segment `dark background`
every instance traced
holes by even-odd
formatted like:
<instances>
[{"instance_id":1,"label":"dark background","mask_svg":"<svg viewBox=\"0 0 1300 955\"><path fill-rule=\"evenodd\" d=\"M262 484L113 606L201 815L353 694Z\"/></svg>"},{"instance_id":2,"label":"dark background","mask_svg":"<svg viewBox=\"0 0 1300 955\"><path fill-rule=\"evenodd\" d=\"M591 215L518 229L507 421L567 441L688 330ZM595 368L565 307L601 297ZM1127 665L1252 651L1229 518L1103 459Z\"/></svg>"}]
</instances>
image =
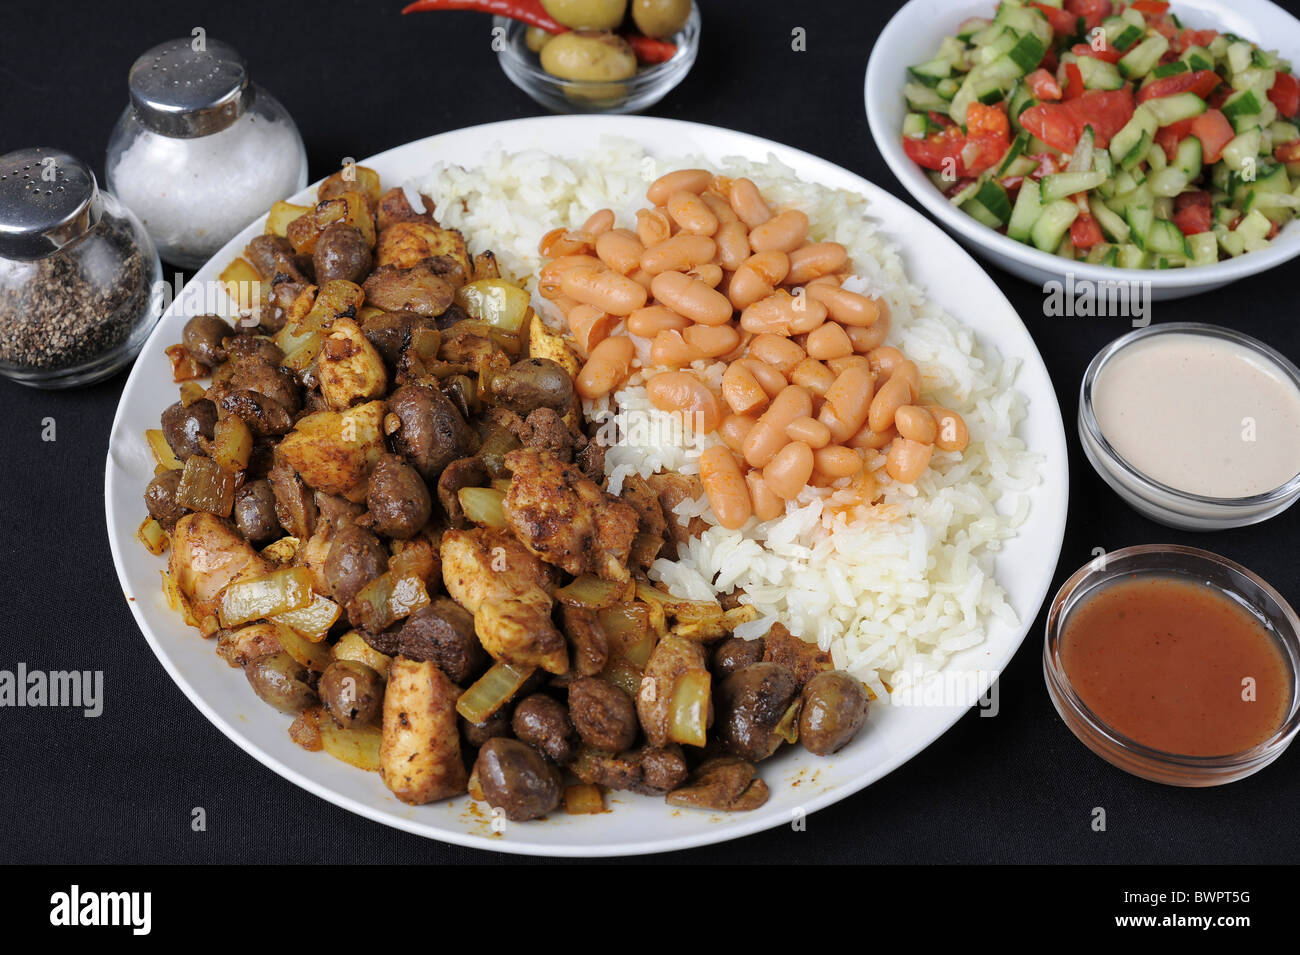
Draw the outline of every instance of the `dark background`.
<instances>
[{"instance_id":1,"label":"dark background","mask_svg":"<svg viewBox=\"0 0 1300 955\"><path fill-rule=\"evenodd\" d=\"M0 441L5 463L5 505L0 514L0 669L103 669L106 712L96 720L67 709L0 709L6 779L0 787L0 862L484 862L505 858L417 838L349 814L285 782L225 739L173 685L139 633L120 591L107 544L101 495L108 433L126 372L101 385L68 393L36 391L0 380ZM494 61L487 17L464 12L399 17L400 2L134 2L6 5L0 36L0 152L36 144L65 148L102 170L106 139L126 100L126 71L139 52L200 25L246 55L257 81L287 105L305 137L313 180L332 172L344 156L363 157L430 134L481 123L537 115L540 109L506 79ZM1045 692L1040 666L1042 613L1001 680L1001 715L981 720L973 711L926 751L869 789L813 816L801 834L783 828L722 845L651 859L683 862L1288 862L1297 859L1300 756L1290 753L1253 778L1213 790L1160 787L1116 771L1083 748L1059 720ZM863 111L862 79L875 38L897 6L885 3L704 1L703 43L695 70L651 113L743 130L813 152L902 194L871 140ZM1030 328L1055 382L1071 446L1071 515L1055 583L1092 558L1092 549L1162 541L1204 546L1247 565L1298 602L1300 507L1257 527L1206 535L1175 532L1136 515L1101 482L1080 452L1074 425L1080 377L1094 352L1129 328L1124 319L1044 318L1042 291L990 266L990 271ZM1155 321L1195 320L1231 325L1300 360L1295 308L1300 261L1222 290L1155 306ZM206 808L208 832L191 833L189 812ZM807 30L807 53L790 51L794 27ZM1091 831L1091 811L1106 808L1108 831ZM40 440L45 417L57 421L57 441Z\"/></svg>"}]
</instances>

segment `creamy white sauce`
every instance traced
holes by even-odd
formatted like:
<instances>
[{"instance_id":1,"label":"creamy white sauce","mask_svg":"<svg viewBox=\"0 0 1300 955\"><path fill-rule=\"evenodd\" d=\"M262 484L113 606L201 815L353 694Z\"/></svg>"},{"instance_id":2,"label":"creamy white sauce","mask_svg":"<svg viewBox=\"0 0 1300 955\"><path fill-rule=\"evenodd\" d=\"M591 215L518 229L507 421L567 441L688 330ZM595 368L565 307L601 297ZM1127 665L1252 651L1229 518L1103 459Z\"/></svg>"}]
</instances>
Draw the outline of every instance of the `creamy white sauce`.
<instances>
[{"instance_id":1,"label":"creamy white sauce","mask_svg":"<svg viewBox=\"0 0 1300 955\"><path fill-rule=\"evenodd\" d=\"M1102 366L1093 385L1093 411L1102 434L1123 459L1142 474L1177 490L1218 498L1243 497L1265 493L1283 485L1300 472L1300 392L1282 367L1251 348L1219 338L1187 333L1154 335L1119 350Z\"/></svg>"}]
</instances>

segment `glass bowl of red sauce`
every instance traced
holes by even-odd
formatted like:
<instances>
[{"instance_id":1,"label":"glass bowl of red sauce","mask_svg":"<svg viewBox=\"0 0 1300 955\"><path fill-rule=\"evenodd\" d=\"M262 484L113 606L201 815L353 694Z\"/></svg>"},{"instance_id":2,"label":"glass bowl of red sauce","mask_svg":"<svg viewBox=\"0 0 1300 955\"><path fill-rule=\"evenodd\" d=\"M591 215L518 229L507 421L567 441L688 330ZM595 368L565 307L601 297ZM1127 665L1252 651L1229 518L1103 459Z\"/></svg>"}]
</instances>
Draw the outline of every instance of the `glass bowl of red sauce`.
<instances>
[{"instance_id":1,"label":"glass bowl of red sauce","mask_svg":"<svg viewBox=\"0 0 1300 955\"><path fill-rule=\"evenodd\" d=\"M1252 775L1280 756L1300 729L1300 619L1282 595L1255 574L1232 561L1204 550L1176 545L1140 545L1102 555L1073 574L1055 595L1047 620L1043 664L1048 693L1065 724L1094 753L1122 770L1158 783L1189 787L1216 786Z\"/></svg>"}]
</instances>

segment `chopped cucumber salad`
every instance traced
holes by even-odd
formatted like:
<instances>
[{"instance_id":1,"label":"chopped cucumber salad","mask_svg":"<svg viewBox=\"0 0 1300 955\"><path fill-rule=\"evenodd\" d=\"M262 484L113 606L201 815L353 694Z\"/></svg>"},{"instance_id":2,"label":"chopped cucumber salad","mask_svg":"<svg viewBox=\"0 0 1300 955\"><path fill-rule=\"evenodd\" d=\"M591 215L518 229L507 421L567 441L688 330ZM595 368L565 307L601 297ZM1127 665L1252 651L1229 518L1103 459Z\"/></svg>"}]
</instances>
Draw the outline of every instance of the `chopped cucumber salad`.
<instances>
[{"instance_id":1,"label":"chopped cucumber salad","mask_svg":"<svg viewBox=\"0 0 1300 955\"><path fill-rule=\"evenodd\" d=\"M1003 0L992 19L972 18L943 40L934 58L909 68L902 146L952 202L973 218L1015 240L1067 258L1123 268L1169 268L1209 264L1263 248L1300 209L1300 87L1289 62L1235 35L1190 28L1161 0Z\"/></svg>"}]
</instances>

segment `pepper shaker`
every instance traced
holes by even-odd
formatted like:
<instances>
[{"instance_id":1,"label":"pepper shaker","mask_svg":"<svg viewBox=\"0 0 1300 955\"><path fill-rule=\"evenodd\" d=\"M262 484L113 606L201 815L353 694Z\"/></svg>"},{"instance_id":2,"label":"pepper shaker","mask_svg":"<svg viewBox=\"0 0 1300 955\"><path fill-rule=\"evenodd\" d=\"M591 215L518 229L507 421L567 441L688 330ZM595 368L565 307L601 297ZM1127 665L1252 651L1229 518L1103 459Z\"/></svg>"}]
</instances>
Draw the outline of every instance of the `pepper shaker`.
<instances>
[{"instance_id":1,"label":"pepper shaker","mask_svg":"<svg viewBox=\"0 0 1300 955\"><path fill-rule=\"evenodd\" d=\"M243 57L227 43L205 37L176 39L156 46L135 60L128 77L130 101L110 137L106 164L108 189L140 217L164 260L182 268L196 269L273 203L301 190L307 183L307 159L302 139L290 115L274 97L253 83Z\"/></svg>"},{"instance_id":2,"label":"pepper shaker","mask_svg":"<svg viewBox=\"0 0 1300 955\"><path fill-rule=\"evenodd\" d=\"M92 170L79 159L60 151L36 147L0 155L0 373L24 384L42 387L73 387L108 377L135 357L162 314L164 293L159 259L145 228L112 195L99 190Z\"/></svg>"}]
</instances>

